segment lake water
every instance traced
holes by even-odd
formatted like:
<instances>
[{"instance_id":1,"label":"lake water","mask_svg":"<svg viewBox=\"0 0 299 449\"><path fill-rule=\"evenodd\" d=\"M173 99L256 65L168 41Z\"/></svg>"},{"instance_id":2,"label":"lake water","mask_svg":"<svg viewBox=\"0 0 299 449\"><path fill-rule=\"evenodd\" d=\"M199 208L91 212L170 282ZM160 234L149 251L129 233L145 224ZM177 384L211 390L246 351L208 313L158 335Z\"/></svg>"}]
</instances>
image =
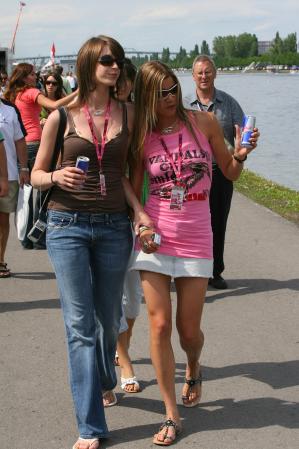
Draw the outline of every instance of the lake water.
<instances>
[{"instance_id":1,"label":"lake water","mask_svg":"<svg viewBox=\"0 0 299 449\"><path fill-rule=\"evenodd\" d=\"M240 73L236 74L218 74L215 83L216 87L232 95L240 104L245 114L255 115L261 135L257 149L248 157L245 166L252 171L270 180L295 190L299 191L299 75L269 73L265 74L253 74ZM194 82L190 73L179 74L184 96L194 94Z\"/></svg>"}]
</instances>

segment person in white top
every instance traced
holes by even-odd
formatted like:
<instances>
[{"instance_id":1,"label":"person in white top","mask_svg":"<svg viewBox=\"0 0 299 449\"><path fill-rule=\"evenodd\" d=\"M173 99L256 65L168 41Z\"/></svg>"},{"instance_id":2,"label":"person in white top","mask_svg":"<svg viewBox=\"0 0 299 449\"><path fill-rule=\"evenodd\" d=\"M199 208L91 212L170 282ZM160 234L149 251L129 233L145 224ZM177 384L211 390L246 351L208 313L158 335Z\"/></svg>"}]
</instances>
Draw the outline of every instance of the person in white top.
<instances>
[{"instance_id":1,"label":"person in white top","mask_svg":"<svg viewBox=\"0 0 299 449\"><path fill-rule=\"evenodd\" d=\"M4 138L4 145L6 153L8 176L8 194L0 199L0 278L6 277L10 277L10 272L5 261L5 254L9 233L9 214L15 211L17 202L19 185L22 189L24 183L29 183L29 171L27 165L27 150L25 140L25 131L22 129L20 120L14 106L4 100L0 100L0 131ZM18 161L20 165L20 169L18 171Z\"/></svg>"}]
</instances>

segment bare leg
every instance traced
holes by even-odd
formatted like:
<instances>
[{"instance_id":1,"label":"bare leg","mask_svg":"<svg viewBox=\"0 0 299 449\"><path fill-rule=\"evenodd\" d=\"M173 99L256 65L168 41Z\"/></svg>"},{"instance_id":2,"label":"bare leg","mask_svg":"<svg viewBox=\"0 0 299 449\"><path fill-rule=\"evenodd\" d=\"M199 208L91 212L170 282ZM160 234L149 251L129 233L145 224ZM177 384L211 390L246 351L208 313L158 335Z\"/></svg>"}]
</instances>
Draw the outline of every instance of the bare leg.
<instances>
[{"instance_id":1,"label":"bare leg","mask_svg":"<svg viewBox=\"0 0 299 449\"><path fill-rule=\"evenodd\" d=\"M179 333L181 346L186 353L187 358L186 375L186 379L198 379L200 372L199 360L204 342L204 335L200 328L202 314L205 298L208 280L207 278L177 278L175 281L177 292L177 314L176 318L177 328ZM201 389L200 382L191 387L187 384L184 385L182 394L189 399L182 401L187 406L198 404L201 394Z\"/></svg>"},{"instance_id":2,"label":"bare leg","mask_svg":"<svg viewBox=\"0 0 299 449\"><path fill-rule=\"evenodd\" d=\"M9 215L8 213L0 212L0 262L5 262L5 253L7 245L7 243L9 235Z\"/></svg>"},{"instance_id":3,"label":"bare leg","mask_svg":"<svg viewBox=\"0 0 299 449\"><path fill-rule=\"evenodd\" d=\"M175 385L175 363L173 351L171 344L172 320L172 315L170 295L170 277L158 273L143 271L140 274L146 302L148 313L150 329L150 348L153 365L155 369L158 383L166 409L166 417L172 419L180 428L180 418L176 402ZM166 438L164 430L160 432L155 436L158 441L167 442L168 439L174 439L175 435L175 428L169 427Z\"/></svg>"},{"instance_id":4,"label":"bare leg","mask_svg":"<svg viewBox=\"0 0 299 449\"><path fill-rule=\"evenodd\" d=\"M131 379L135 377L135 375L131 360L129 354L129 342L132 334L132 330L135 320L136 319L130 319L130 325L128 320L129 329L126 331L119 334L117 345L117 350L121 372L121 379ZM137 381L131 383L127 383L124 387L124 391L131 393L136 393L141 391L140 387Z\"/></svg>"}]
</instances>

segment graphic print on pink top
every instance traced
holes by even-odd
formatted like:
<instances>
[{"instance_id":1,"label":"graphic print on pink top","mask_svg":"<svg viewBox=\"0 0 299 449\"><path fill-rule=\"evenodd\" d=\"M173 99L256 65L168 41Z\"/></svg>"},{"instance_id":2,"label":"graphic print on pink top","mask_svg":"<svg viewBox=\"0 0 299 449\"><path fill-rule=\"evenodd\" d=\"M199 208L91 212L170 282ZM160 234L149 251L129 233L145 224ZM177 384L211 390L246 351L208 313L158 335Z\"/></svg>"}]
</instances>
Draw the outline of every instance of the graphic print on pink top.
<instances>
[{"instance_id":1,"label":"graphic print on pink top","mask_svg":"<svg viewBox=\"0 0 299 449\"><path fill-rule=\"evenodd\" d=\"M199 146L184 125L177 133L162 135L169 152L169 156L160 141L160 134L153 132L146 140L144 148L144 166L149 175L149 196L144 209L154 221L156 232L161 234L162 241L158 251L159 253L173 256L212 259L212 236L209 203L209 196L212 173L212 151L209 143L204 134L194 128L198 140ZM182 133L182 148L181 175L180 179L186 187L183 204L180 210L170 209L170 201L172 189L176 181L176 177L173 165L169 159L170 154L176 165L179 159L179 133Z\"/></svg>"}]
</instances>

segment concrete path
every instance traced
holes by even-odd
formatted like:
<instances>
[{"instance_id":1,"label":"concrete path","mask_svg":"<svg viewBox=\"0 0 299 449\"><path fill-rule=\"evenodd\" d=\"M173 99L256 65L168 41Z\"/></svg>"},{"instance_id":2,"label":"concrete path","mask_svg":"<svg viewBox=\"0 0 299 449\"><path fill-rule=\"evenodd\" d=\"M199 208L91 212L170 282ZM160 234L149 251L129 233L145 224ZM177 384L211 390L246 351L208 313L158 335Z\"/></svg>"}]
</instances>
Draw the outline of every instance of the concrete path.
<instances>
[{"instance_id":1,"label":"concrete path","mask_svg":"<svg viewBox=\"0 0 299 449\"><path fill-rule=\"evenodd\" d=\"M208 290L203 322L206 341L202 359L204 378L202 405L194 410L181 407L184 431L175 448L230 449L299 449L299 439L299 228L236 193L234 197L227 236L225 276L231 288L226 291ZM67 377L67 368L64 332L55 279L45 251L23 251L12 231L9 242L7 260L14 273L12 278L0 281L0 449L71 449L77 435ZM148 351L148 330L145 305L137 322L131 350L137 376L141 379L144 391L137 395L124 395L118 386L117 393L120 404L106 411L112 438L102 444L103 448L137 449L153 447L152 437L163 419L163 409ZM173 339L177 364L176 380L178 401L184 376L185 360L174 331Z\"/></svg>"}]
</instances>

